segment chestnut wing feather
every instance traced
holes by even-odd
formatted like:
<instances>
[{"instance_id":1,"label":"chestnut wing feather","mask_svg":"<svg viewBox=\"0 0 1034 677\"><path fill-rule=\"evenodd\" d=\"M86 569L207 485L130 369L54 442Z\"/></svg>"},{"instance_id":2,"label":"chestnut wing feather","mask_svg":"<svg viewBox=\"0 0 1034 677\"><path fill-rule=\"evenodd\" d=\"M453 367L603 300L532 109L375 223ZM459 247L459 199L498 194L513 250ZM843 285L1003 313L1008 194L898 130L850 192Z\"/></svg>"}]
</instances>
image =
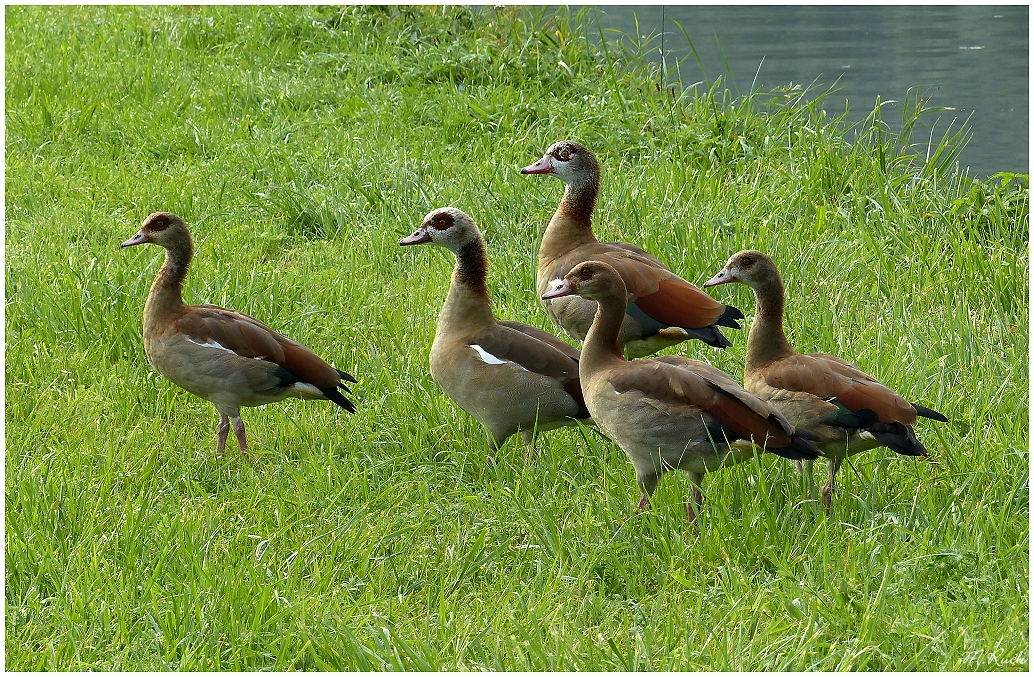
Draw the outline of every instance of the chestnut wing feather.
<instances>
[{"instance_id":1,"label":"chestnut wing feather","mask_svg":"<svg viewBox=\"0 0 1034 677\"><path fill-rule=\"evenodd\" d=\"M649 316L667 325L696 329L711 326L723 315L726 307L697 287L677 275L658 260L637 247L624 243L602 243L592 258L606 262L615 268L621 276L636 305Z\"/></svg>"},{"instance_id":2,"label":"chestnut wing feather","mask_svg":"<svg viewBox=\"0 0 1034 677\"><path fill-rule=\"evenodd\" d=\"M793 433L793 427L778 410L770 406L744 389L727 374L714 366L704 362L679 356L662 356L653 359L656 361L691 370L699 375L710 383L712 387L721 389L725 394L738 399L756 415L765 418L773 417L788 435Z\"/></svg>"},{"instance_id":3,"label":"chestnut wing feather","mask_svg":"<svg viewBox=\"0 0 1034 677\"><path fill-rule=\"evenodd\" d=\"M550 345L569 357L577 361L580 357L580 351L566 342L552 334L539 328L516 321L499 321L498 324L518 331Z\"/></svg>"},{"instance_id":4,"label":"chestnut wing feather","mask_svg":"<svg viewBox=\"0 0 1034 677\"><path fill-rule=\"evenodd\" d=\"M310 383L322 390L337 387L341 382L340 373L312 351L301 344L280 334L258 320L239 312L211 305L190 306L189 311L177 320L175 329L199 344L214 342L242 357L267 360L282 367L299 380Z\"/></svg>"},{"instance_id":5,"label":"chestnut wing feather","mask_svg":"<svg viewBox=\"0 0 1034 677\"><path fill-rule=\"evenodd\" d=\"M657 288L651 286L652 275L642 273L637 269L663 271L673 275L660 261L637 247L623 243L607 243L593 242L580 245L551 262L547 269L551 278L562 278L576 266L585 261L594 260L606 262L616 268L630 292L634 293L633 288L641 290L641 293L653 293Z\"/></svg>"},{"instance_id":6,"label":"chestnut wing feather","mask_svg":"<svg viewBox=\"0 0 1034 677\"><path fill-rule=\"evenodd\" d=\"M760 370L766 383L773 388L791 391L806 392L823 399L835 399L836 403L853 412L872 411L881 423L900 423L911 425L916 421L916 409L903 398L850 363L831 355L817 353L806 355L794 355L768 365Z\"/></svg>"},{"instance_id":7,"label":"chestnut wing feather","mask_svg":"<svg viewBox=\"0 0 1034 677\"><path fill-rule=\"evenodd\" d=\"M555 378L579 406L578 419L589 418L580 384L578 369L579 351L551 334L540 329L519 322L503 321L478 332L469 342L480 346L495 357L513 362L532 372Z\"/></svg>"},{"instance_id":8,"label":"chestnut wing feather","mask_svg":"<svg viewBox=\"0 0 1034 677\"><path fill-rule=\"evenodd\" d=\"M655 284L657 291L651 294L637 296L635 303L645 313L661 322L673 326L698 329L715 324L725 311L725 306L721 304L693 285L674 275L666 280L658 280Z\"/></svg>"},{"instance_id":9,"label":"chestnut wing feather","mask_svg":"<svg viewBox=\"0 0 1034 677\"><path fill-rule=\"evenodd\" d=\"M481 330L470 339L469 343L478 345L495 357L515 363L530 371L555 378L562 382L578 376L578 364L577 359L563 352L559 348L517 328L499 323Z\"/></svg>"},{"instance_id":10,"label":"chestnut wing feather","mask_svg":"<svg viewBox=\"0 0 1034 677\"><path fill-rule=\"evenodd\" d=\"M707 413L720 423L745 439L753 438L760 444L768 443L778 447L789 446L793 427L772 408L745 391L729 377L718 369L704 363L675 356L666 356L648 361L631 362L611 374L610 381L616 391L638 390L651 398L672 406L682 405L695 407Z\"/></svg>"}]
</instances>

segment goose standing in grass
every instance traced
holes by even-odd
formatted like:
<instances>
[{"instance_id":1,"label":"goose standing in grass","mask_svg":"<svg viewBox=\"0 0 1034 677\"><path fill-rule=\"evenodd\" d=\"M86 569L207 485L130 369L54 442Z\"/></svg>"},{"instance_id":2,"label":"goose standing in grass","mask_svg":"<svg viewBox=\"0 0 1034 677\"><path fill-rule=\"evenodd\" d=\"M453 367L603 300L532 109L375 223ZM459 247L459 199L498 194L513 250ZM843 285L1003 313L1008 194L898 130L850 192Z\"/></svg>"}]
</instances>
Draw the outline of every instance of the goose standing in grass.
<instances>
[{"instance_id":1,"label":"goose standing in grass","mask_svg":"<svg viewBox=\"0 0 1034 677\"><path fill-rule=\"evenodd\" d=\"M519 322L497 321L493 314L487 284L488 263L485 245L480 232L472 219L459 209L444 207L430 212L413 234L401 240L400 245L434 244L451 250L456 258L450 288L439 318L430 354L430 371L433 379L451 399L483 425L489 434L491 447L498 450L510 436L519 431L533 452L536 432L576 423L576 419L589 422L578 375L579 351L548 332Z\"/></svg>"},{"instance_id":2,"label":"goose standing in grass","mask_svg":"<svg viewBox=\"0 0 1034 677\"><path fill-rule=\"evenodd\" d=\"M219 414L217 453L223 454L231 422L242 453L247 450L245 428L239 412L241 406L257 406L289 398L329 400L352 413L355 407L338 389L350 392L342 381L356 382L352 376L332 367L308 348L276 332L258 320L238 312L212 305L185 305L182 299L182 289L193 255L193 242L188 228L181 218L171 213L160 212L149 215L136 235L121 244L123 248L148 243L156 244L166 249L165 261L152 286L144 308L143 323L144 349L149 362L163 376L188 391L213 403Z\"/></svg>"},{"instance_id":3,"label":"goose standing in grass","mask_svg":"<svg viewBox=\"0 0 1034 677\"><path fill-rule=\"evenodd\" d=\"M751 287L756 295L756 313L748 336L744 381L747 390L780 409L789 420L812 431L821 437L819 445L829 462L828 480L821 490L823 505L829 510L837 471L846 457L880 446L887 446L899 454L924 457L928 452L915 436L913 425L919 416L947 423L947 418L934 410L909 402L847 361L828 354L800 354L795 352L786 338L783 326L785 300L784 287L776 265L770 257L758 251L746 250L733 255L721 271L705 283L706 287L737 282ZM808 461L807 474L811 477L813 462Z\"/></svg>"},{"instance_id":4,"label":"goose standing in grass","mask_svg":"<svg viewBox=\"0 0 1034 677\"><path fill-rule=\"evenodd\" d=\"M704 362L673 355L626 362L619 344L620 329L625 313L627 293L619 272L605 262L589 261L577 265L544 297L559 298L576 294L599 305L583 345L579 368L586 404L596 424L625 451L634 467L642 495L637 510L645 509L662 473L676 467L686 472L693 486L692 501L687 501L687 516L691 522L697 517L694 505L702 504L701 485L704 473L747 460L763 450L792 459L814 459L820 454L807 432L791 425L778 411L747 392L726 374Z\"/></svg>"},{"instance_id":5,"label":"goose standing in grass","mask_svg":"<svg viewBox=\"0 0 1034 677\"><path fill-rule=\"evenodd\" d=\"M566 184L563 198L545 230L539 252L537 291L550 318L575 340L584 340L596 312L595 303L578 297L543 298L553 283L582 261L595 260L606 262L618 271L630 295L627 310L619 332L619 341L629 358L644 356L691 338L699 339L714 347L722 348L732 345L717 327L741 328L736 320L744 318L738 309L720 303L670 270L660 261L639 247L623 242L601 243L592 234L591 219L600 190L600 167L595 155L584 146L574 141L561 141L552 145L538 162L522 169L521 174L553 174Z\"/></svg>"}]
</instances>

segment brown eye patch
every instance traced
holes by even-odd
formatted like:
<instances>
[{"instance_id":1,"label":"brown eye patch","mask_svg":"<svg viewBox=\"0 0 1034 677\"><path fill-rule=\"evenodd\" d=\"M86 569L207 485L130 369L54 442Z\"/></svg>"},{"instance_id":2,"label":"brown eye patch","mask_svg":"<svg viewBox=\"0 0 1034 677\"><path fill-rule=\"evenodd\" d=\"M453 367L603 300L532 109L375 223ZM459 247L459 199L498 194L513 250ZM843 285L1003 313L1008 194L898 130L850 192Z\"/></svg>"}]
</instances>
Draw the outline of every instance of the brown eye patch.
<instances>
[{"instance_id":1,"label":"brown eye patch","mask_svg":"<svg viewBox=\"0 0 1034 677\"><path fill-rule=\"evenodd\" d=\"M745 268L749 268L753 266L755 262L752 257L744 257L741 261L741 267Z\"/></svg>"},{"instance_id":2,"label":"brown eye patch","mask_svg":"<svg viewBox=\"0 0 1034 677\"><path fill-rule=\"evenodd\" d=\"M566 161L570 159L571 155L571 150L565 144L564 146L560 146L554 149L551 154L557 159L562 161Z\"/></svg>"},{"instance_id":3,"label":"brown eye patch","mask_svg":"<svg viewBox=\"0 0 1034 677\"><path fill-rule=\"evenodd\" d=\"M160 231L166 229L169 225L168 220L163 217L160 217L153 220L148 224L148 228L153 231Z\"/></svg>"},{"instance_id":4,"label":"brown eye patch","mask_svg":"<svg viewBox=\"0 0 1034 677\"><path fill-rule=\"evenodd\" d=\"M446 230L454 225L454 220L452 214L442 214L434 218L434 227L439 230Z\"/></svg>"},{"instance_id":5,"label":"brown eye patch","mask_svg":"<svg viewBox=\"0 0 1034 677\"><path fill-rule=\"evenodd\" d=\"M593 275L593 270L588 267L583 267L579 272L579 276L582 280L586 280L590 279Z\"/></svg>"}]
</instances>

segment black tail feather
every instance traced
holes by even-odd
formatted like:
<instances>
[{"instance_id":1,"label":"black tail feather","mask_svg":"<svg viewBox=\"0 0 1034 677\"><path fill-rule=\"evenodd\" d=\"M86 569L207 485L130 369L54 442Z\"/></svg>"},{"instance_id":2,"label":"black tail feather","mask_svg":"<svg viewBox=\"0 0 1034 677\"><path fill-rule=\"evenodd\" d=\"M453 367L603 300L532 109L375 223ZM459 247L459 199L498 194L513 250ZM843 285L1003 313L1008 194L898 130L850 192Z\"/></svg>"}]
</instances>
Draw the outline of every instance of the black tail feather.
<instances>
[{"instance_id":1,"label":"black tail feather","mask_svg":"<svg viewBox=\"0 0 1034 677\"><path fill-rule=\"evenodd\" d=\"M872 428L868 431L881 443L898 453L909 456L927 456L927 451L923 444L916 438L912 427L902 424L887 424Z\"/></svg>"},{"instance_id":2,"label":"black tail feather","mask_svg":"<svg viewBox=\"0 0 1034 677\"><path fill-rule=\"evenodd\" d=\"M767 451L791 460L813 460L821 456L821 451L813 442L801 435L801 429L797 429L796 433L791 438L791 445L782 448L766 447Z\"/></svg>"},{"instance_id":3,"label":"black tail feather","mask_svg":"<svg viewBox=\"0 0 1034 677\"><path fill-rule=\"evenodd\" d=\"M743 313L737 308L731 305L727 305L724 312L715 322L715 324L736 329L741 329L741 325L736 321L745 319Z\"/></svg>"},{"instance_id":4,"label":"black tail feather","mask_svg":"<svg viewBox=\"0 0 1034 677\"><path fill-rule=\"evenodd\" d=\"M356 410L354 404L349 400L336 388L321 389L321 391L326 398L351 413L355 413ZM344 385L339 386L343 388L347 389Z\"/></svg>"},{"instance_id":5,"label":"black tail feather","mask_svg":"<svg viewBox=\"0 0 1034 677\"><path fill-rule=\"evenodd\" d=\"M913 403L911 403L919 416L947 423L948 419L942 414L932 409Z\"/></svg>"},{"instance_id":6,"label":"black tail feather","mask_svg":"<svg viewBox=\"0 0 1034 677\"><path fill-rule=\"evenodd\" d=\"M342 380L351 382L352 383L357 383L356 379L352 376L346 372L339 370L335 369Z\"/></svg>"},{"instance_id":7,"label":"black tail feather","mask_svg":"<svg viewBox=\"0 0 1034 677\"><path fill-rule=\"evenodd\" d=\"M822 439L819 435L815 433L810 430L804 428L796 427L795 432L798 437L814 442L822 441Z\"/></svg>"},{"instance_id":8,"label":"black tail feather","mask_svg":"<svg viewBox=\"0 0 1034 677\"><path fill-rule=\"evenodd\" d=\"M698 339L711 346L723 349L732 345L732 344L721 332L716 325L712 325L702 328L689 328L681 327L691 337Z\"/></svg>"},{"instance_id":9,"label":"black tail feather","mask_svg":"<svg viewBox=\"0 0 1034 677\"><path fill-rule=\"evenodd\" d=\"M822 455L821 450L807 438L821 439L810 431L797 428L795 433L791 437L791 443L788 447L776 448L766 445L766 450L779 456L792 460L813 460ZM710 440L716 444L724 442L726 443L746 438L715 420L711 420L705 426Z\"/></svg>"},{"instance_id":10,"label":"black tail feather","mask_svg":"<svg viewBox=\"0 0 1034 677\"><path fill-rule=\"evenodd\" d=\"M872 409L866 408L852 411L834 397L825 400L835 405L838 409L833 416L828 423L851 428L864 428L879 422L878 416Z\"/></svg>"}]
</instances>

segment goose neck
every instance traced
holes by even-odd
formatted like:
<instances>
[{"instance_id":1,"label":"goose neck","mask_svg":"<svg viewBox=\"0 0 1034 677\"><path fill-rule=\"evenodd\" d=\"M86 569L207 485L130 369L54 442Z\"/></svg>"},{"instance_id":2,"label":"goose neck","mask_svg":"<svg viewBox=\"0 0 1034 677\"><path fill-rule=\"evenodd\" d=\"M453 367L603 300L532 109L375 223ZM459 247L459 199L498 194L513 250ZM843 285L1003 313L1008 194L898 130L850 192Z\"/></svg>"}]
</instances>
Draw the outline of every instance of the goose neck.
<instances>
[{"instance_id":1,"label":"goose neck","mask_svg":"<svg viewBox=\"0 0 1034 677\"><path fill-rule=\"evenodd\" d=\"M781 281L777 281L764 287L755 289L756 301L756 311L748 338L745 368L745 373L751 373L775 361L794 354L785 334L783 322L784 318L785 298Z\"/></svg>"},{"instance_id":2,"label":"goose neck","mask_svg":"<svg viewBox=\"0 0 1034 677\"><path fill-rule=\"evenodd\" d=\"M185 242L166 248L165 261L153 283L145 306L144 317L145 328L155 326L161 319L174 313L183 307L182 293L184 282L190 267L193 255L193 244L188 238Z\"/></svg>"},{"instance_id":3,"label":"goose neck","mask_svg":"<svg viewBox=\"0 0 1034 677\"><path fill-rule=\"evenodd\" d=\"M541 264L546 264L569 252L580 245L598 242L592 231L591 217L594 210L599 188L598 180L586 180L566 185L564 197L545 230L540 247L539 258Z\"/></svg>"},{"instance_id":4,"label":"goose neck","mask_svg":"<svg viewBox=\"0 0 1034 677\"><path fill-rule=\"evenodd\" d=\"M626 303L625 299L616 295L599 298L597 311L592 324L586 336L579 361L582 378L586 380L603 367L616 362L625 362L618 338L625 313Z\"/></svg>"},{"instance_id":5,"label":"goose neck","mask_svg":"<svg viewBox=\"0 0 1034 677\"><path fill-rule=\"evenodd\" d=\"M483 241L479 239L464 245L455 253L456 262L452 276L449 292L438 323L439 331L463 328L480 328L494 321L487 286L487 276L488 268L487 255Z\"/></svg>"}]
</instances>

